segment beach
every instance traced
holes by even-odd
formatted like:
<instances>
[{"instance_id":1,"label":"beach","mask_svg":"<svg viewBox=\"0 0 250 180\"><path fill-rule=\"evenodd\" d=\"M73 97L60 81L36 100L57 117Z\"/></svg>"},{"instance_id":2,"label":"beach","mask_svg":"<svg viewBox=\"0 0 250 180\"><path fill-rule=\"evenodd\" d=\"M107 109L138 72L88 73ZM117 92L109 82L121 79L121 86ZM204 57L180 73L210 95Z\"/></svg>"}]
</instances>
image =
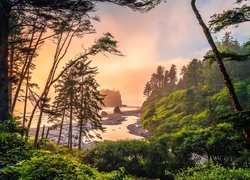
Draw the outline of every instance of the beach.
<instances>
[{"instance_id":1,"label":"beach","mask_svg":"<svg viewBox=\"0 0 250 180\"><path fill-rule=\"evenodd\" d=\"M106 115L102 115L102 124L104 128L104 132L99 131L97 132L93 132L92 133L90 129L90 134L95 136L95 133L99 134L101 138L95 137L91 139L83 138L82 142L82 146L89 146L89 145L99 141L111 140L112 141L120 140L135 139L143 139L148 136L148 132L143 129L140 124L140 107L127 107L125 108L121 108L121 113L114 113L112 108L104 109ZM62 127L61 145L67 145L68 141L68 130L69 126L66 122ZM59 131L59 127L49 130L48 139L54 142L58 142ZM77 146L78 142L79 130L77 123L73 123L73 146ZM45 122L42 122L45 126L45 135L48 128L52 125ZM34 135L36 129L34 125L30 131L30 136ZM42 128L41 126L40 135L42 132Z\"/></svg>"}]
</instances>

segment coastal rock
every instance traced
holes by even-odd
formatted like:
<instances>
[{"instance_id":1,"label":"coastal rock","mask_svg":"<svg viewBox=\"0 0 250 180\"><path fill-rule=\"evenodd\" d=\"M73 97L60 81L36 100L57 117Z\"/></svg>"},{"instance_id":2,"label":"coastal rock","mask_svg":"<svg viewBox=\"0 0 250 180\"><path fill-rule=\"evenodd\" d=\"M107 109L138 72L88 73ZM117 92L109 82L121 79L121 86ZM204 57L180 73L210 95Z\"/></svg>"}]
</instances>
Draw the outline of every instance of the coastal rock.
<instances>
[{"instance_id":1,"label":"coastal rock","mask_svg":"<svg viewBox=\"0 0 250 180\"><path fill-rule=\"evenodd\" d=\"M101 116L107 116L109 114L105 111L102 111L101 114Z\"/></svg>"},{"instance_id":2,"label":"coastal rock","mask_svg":"<svg viewBox=\"0 0 250 180\"><path fill-rule=\"evenodd\" d=\"M121 110L120 110L119 106L116 106L114 109L114 113L122 114Z\"/></svg>"}]
</instances>

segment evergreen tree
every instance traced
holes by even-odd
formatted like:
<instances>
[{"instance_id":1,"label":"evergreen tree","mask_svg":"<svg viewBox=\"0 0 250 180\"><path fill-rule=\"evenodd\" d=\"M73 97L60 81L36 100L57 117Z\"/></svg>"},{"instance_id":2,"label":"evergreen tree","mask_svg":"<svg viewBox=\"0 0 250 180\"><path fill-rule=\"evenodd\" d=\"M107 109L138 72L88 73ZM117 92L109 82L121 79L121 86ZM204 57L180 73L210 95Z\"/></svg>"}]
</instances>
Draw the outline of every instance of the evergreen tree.
<instances>
[{"instance_id":1,"label":"evergreen tree","mask_svg":"<svg viewBox=\"0 0 250 180\"><path fill-rule=\"evenodd\" d=\"M196 59L193 59L185 68L185 65L182 69L182 73L181 71L182 77L179 83L183 83L182 86L182 88L187 88L193 86L197 88L199 88L203 83L203 75L202 62Z\"/></svg>"},{"instance_id":2,"label":"evergreen tree","mask_svg":"<svg viewBox=\"0 0 250 180\"><path fill-rule=\"evenodd\" d=\"M76 122L79 127L79 137L78 148L81 149L82 137L90 138L95 137L90 133L95 133L96 136L99 136L98 132L99 130L103 131L101 123L101 117L98 112L101 110L100 105L103 105L103 96L99 92L97 88L99 86L94 78L97 73L97 69L89 66L90 61L80 61L74 66L66 71L66 72L58 82L56 89L57 95L53 104L52 112L49 120L61 125L60 126L59 138L58 142L60 142L61 131L65 118L68 119L69 124L68 135L68 145L70 149L72 149L73 143L73 123Z\"/></svg>"},{"instance_id":3,"label":"evergreen tree","mask_svg":"<svg viewBox=\"0 0 250 180\"><path fill-rule=\"evenodd\" d=\"M170 82L169 75L169 71L167 70L165 70L164 74L163 85L165 89L169 89L168 88Z\"/></svg>"},{"instance_id":4,"label":"evergreen tree","mask_svg":"<svg viewBox=\"0 0 250 180\"><path fill-rule=\"evenodd\" d=\"M163 87L164 75L164 67L162 66L158 66L156 72L157 86L158 88L162 88Z\"/></svg>"},{"instance_id":5,"label":"evergreen tree","mask_svg":"<svg viewBox=\"0 0 250 180\"><path fill-rule=\"evenodd\" d=\"M240 7L239 7L227 10L222 13L213 15L209 23L210 27L216 32L217 32L230 26L236 26L242 23L250 21L250 15L249 17L250 9L249 4L244 4ZM245 1L243 0L237 0L235 1L239 4Z\"/></svg>"},{"instance_id":6,"label":"evergreen tree","mask_svg":"<svg viewBox=\"0 0 250 180\"><path fill-rule=\"evenodd\" d=\"M210 45L215 56L215 58L222 76L226 87L227 87L230 97L231 101L235 111L236 112L242 111L242 108L235 92L234 85L233 85L227 72L225 66L223 62L222 56L219 51L216 45L208 28L204 22L196 6L196 0L192 0L191 3L192 8L195 15L202 28L207 39ZM246 133L248 137L249 145L250 143L250 132L246 132Z\"/></svg>"},{"instance_id":7,"label":"evergreen tree","mask_svg":"<svg viewBox=\"0 0 250 180\"><path fill-rule=\"evenodd\" d=\"M60 30L65 26L70 27L72 20L76 20L85 27L87 21L90 17L87 13L93 10L97 1L75 0L70 1L66 0L55 1L53 0L40 0L42 1L32 0L29 1L25 0L18 0L14 1L4 0L0 0L0 50L1 48L0 58L0 122L8 119L10 114L11 114L10 110L9 87L9 71L8 62L9 56L8 51L9 37L10 31L8 31L14 27L10 27L10 21L16 17L20 17L20 21L14 26L21 26L25 28L31 27L38 28L42 33L49 29L50 29L56 34L60 34ZM149 0L138 1L114 0L106 2L111 2L118 5L130 7L132 9L140 11L145 11L149 10L158 4L159 4L160 0L153 1ZM34 25L29 23L31 19L35 19L39 24L39 26ZM39 43L42 38L38 38Z\"/></svg>"},{"instance_id":8,"label":"evergreen tree","mask_svg":"<svg viewBox=\"0 0 250 180\"><path fill-rule=\"evenodd\" d=\"M177 72L176 65L172 65L170 69L168 74L170 82L169 80L169 83L172 90L176 84L177 80L178 80L177 77Z\"/></svg>"},{"instance_id":9,"label":"evergreen tree","mask_svg":"<svg viewBox=\"0 0 250 180\"><path fill-rule=\"evenodd\" d=\"M152 92L152 88L150 82L147 82L144 89L143 95L147 98L149 97Z\"/></svg>"}]
</instances>

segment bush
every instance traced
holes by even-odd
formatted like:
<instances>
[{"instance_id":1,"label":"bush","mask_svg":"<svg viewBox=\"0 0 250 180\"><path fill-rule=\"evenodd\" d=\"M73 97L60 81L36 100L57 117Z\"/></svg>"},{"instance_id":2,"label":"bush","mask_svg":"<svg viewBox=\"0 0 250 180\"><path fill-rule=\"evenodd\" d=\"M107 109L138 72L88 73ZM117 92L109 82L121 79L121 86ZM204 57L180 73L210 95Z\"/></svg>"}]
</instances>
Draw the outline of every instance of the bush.
<instances>
[{"instance_id":1,"label":"bush","mask_svg":"<svg viewBox=\"0 0 250 180\"><path fill-rule=\"evenodd\" d=\"M31 146L16 132L21 132L21 130L17 125L17 123L13 120L9 120L2 123L0 125L0 169L6 166L10 166L13 165L21 160L26 159L30 157L32 153L32 149Z\"/></svg>"},{"instance_id":2,"label":"bush","mask_svg":"<svg viewBox=\"0 0 250 180\"><path fill-rule=\"evenodd\" d=\"M110 173L103 174L92 168L86 165L81 164L66 156L54 155L48 152L46 153L40 153L40 156L33 157L29 160L22 161L16 164L15 166L6 168L3 169L0 175L0 179L25 179L30 180L34 179L39 180L45 179L49 180L60 179L125 179L126 177L122 170Z\"/></svg>"},{"instance_id":3,"label":"bush","mask_svg":"<svg viewBox=\"0 0 250 180\"><path fill-rule=\"evenodd\" d=\"M185 157L189 157L189 159L194 155L198 155L207 157L215 163L220 164L224 166L231 166L242 167L242 165L249 166L249 158L242 158L242 156L248 157L249 151L244 149L243 142L243 138L242 131L238 131L234 129L233 125L229 123L221 123L214 126L203 129L195 130L184 130L169 136L172 143L171 146L172 151L175 157L179 157L184 160L185 165L187 165L188 159L185 159ZM191 158L195 161L197 159Z\"/></svg>"},{"instance_id":4,"label":"bush","mask_svg":"<svg viewBox=\"0 0 250 180\"><path fill-rule=\"evenodd\" d=\"M195 180L197 179L202 180L223 179L236 179L241 180L250 179L250 169L240 169L242 168L236 169L232 168L230 169L223 167L219 165L209 164L206 164L202 165L196 165L195 167L186 169L179 173L175 176L175 179L180 180L184 179L187 180Z\"/></svg>"},{"instance_id":5,"label":"bush","mask_svg":"<svg viewBox=\"0 0 250 180\"><path fill-rule=\"evenodd\" d=\"M80 160L82 163L86 163L91 165L98 169L98 170L106 172L110 172L114 170L118 170L119 168L124 167L126 173L136 176L142 177L155 178L160 178L158 177L166 178L165 172L168 167L169 160L168 157L167 149L162 147L159 143L155 142L151 142L135 140L127 140L125 141L118 141L114 142L110 141L102 142L90 149L84 150L80 153Z\"/></svg>"},{"instance_id":6,"label":"bush","mask_svg":"<svg viewBox=\"0 0 250 180\"><path fill-rule=\"evenodd\" d=\"M0 122L0 132L4 132L15 133L20 133L24 132L24 129L19 127L17 121L14 119L10 119L12 120L7 120L2 122L1 124Z\"/></svg>"},{"instance_id":7,"label":"bush","mask_svg":"<svg viewBox=\"0 0 250 180\"><path fill-rule=\"evenodd\" d=\"M21 160L26 159L30 157L32 153L31 150L32 148L20 137L17 134L13 133L0 133L0 168L2 168L6 166L14 165L16 163Z\"/></svg>"}]
</instances>

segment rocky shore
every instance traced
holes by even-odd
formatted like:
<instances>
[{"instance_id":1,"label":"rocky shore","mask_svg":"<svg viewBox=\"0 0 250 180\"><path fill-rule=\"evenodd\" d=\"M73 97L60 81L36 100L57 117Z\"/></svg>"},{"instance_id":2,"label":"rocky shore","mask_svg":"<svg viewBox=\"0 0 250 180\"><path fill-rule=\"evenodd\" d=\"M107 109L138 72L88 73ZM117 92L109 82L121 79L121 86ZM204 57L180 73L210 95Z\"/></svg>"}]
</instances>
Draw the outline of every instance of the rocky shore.
<instances>
[{"instance_id":1,"label":"rocky shore","mask_svg":"<svg viewBox=\"0 0 250 180\"><path fill-rule=\"evenodd\" d=\"M143 139L143 138L148 136L148 132L144 130L141 126L139 122L140 117L140 113L139 109L135 109L133 110L129 110L123 111L120 113L105 113L105 115L102 115L102 123L103 127L107 130L104 133L100 132L98 132L102 138L103 139L95 138L90 140L88 139L83 139L82 146L88 146L96 141L109 140L133 139ZM65 145L67 145L68 139L68 130L69 126L68 124L64 124L63 126L61 139L60 144ZM56 143L58 142L59 128L60 127L58 127L54 129L50 129L48 136L49 137L47 138ZM78 136L79 128L78 128L76 123L74 123L73 126L73 145L77 147L78 141ZM35 134L35 128L32 128L30 132L31 136ZM45 132L47 131L48 127L46 127Z\"/></svg>"}]
</instances>

